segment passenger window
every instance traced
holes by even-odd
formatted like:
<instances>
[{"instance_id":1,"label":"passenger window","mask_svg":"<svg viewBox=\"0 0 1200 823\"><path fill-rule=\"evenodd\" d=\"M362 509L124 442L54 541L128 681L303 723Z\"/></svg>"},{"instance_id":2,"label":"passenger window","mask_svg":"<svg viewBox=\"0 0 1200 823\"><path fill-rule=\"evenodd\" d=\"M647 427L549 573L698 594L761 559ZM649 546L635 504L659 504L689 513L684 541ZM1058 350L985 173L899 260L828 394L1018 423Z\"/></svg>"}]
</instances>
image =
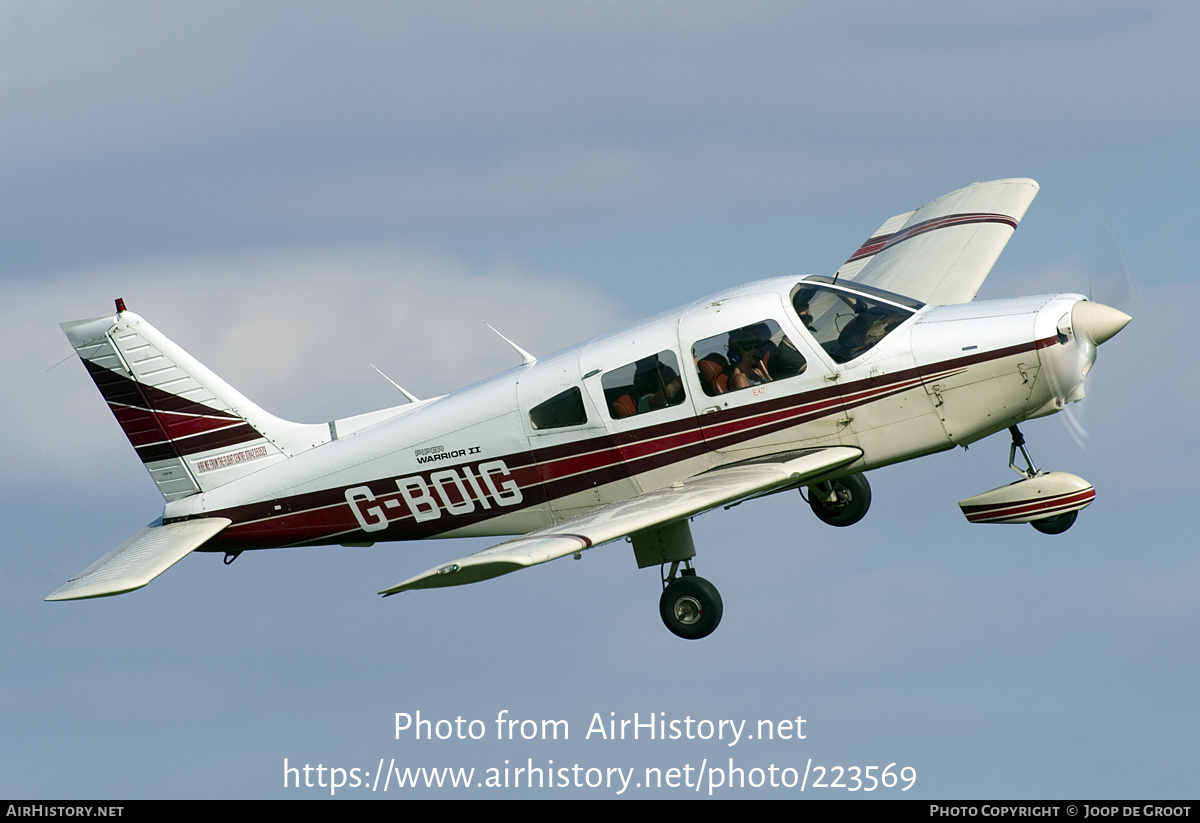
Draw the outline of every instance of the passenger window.
<instances>
[{"instance_id":1,"label":"passenger window","mask_svg":"<svg viewBox=\"0 0 1200 823\"><path fill-rule=\"evenodd\" d=\"M776 322L770 319L742 327L696 342L692 349L703 390L707 395L714 396L803 374L807 367L806 359L789 339Z\"/></svg>"},{"instance_id":2,"label":"passenger window","mask_svg":"<svg viewBox=\"0 0 1200 823\"><path fill-rule=\"evenodd\" d=\"M586 424L587 418L580 389L575 386L537 405L530 412L530 420L533 428L539 430Z\"/></svg>"},{"instance_id":3,"label":"passenger window","mask_svg":"<svg viewBox=\"0 0 1200 823\"><path fill-rule=\"evenodd\" d=\"M614 419L620 419L681 404L686 399L677 358L673 351L667 350L608 372L602 377L601 384L610 415Z\"/></svg>"}]
</instances>

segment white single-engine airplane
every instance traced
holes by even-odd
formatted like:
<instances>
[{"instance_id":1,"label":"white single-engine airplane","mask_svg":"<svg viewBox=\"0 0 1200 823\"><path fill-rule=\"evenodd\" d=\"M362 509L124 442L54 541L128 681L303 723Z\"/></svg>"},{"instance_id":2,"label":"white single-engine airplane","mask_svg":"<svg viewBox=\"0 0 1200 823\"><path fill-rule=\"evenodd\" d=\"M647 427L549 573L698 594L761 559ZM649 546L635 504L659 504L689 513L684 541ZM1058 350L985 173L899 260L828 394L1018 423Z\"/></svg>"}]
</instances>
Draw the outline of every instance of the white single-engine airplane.
<instances>
[{"instance_id":1,"label":"white single-engine airplane","mask_svg":"<svg viewBox=\"0 0 1200 823\"><path fill-rule=\"evenodd\" d=\"M703 511L797 488L820 520L841 527L861 520L871 502L866 470L942 451L1009 429L1013 437L1009 463L1022 479L959 502L971 522L1028 522L1047 534L1064 531L1096 492L1078 476L1035 469L1016 424L1057 412L1080 398L1098 346L1124 328L1130 316L1074 293L970 303L1039 189L1032 179L1008 179L970 185L885 222L833 276L786 277L745 284L539 360L518 348L523 365L445 396L321 424L290 423L263 411L117 300L115 315L61 325L166 501L161 517L49 596L50 601L117 595L142 587L192 551L223 552L227 564L247 549L469 536L522 535L428 570L380 593L473 583L629 536L639 568L659 565L662 575L661 617L672 632L689 640L709 635L721 619L722 602L714 586L695 574L689 519Z\"/></svg>"}]
</instances>

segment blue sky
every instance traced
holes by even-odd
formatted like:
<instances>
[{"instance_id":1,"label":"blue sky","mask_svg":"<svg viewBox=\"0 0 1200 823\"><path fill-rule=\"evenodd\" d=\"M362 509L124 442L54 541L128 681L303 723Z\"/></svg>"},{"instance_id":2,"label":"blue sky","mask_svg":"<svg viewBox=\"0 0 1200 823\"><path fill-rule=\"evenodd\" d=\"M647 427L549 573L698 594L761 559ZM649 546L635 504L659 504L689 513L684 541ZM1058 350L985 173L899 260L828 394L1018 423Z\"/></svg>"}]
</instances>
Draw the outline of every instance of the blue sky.
<instances>
[{"instance_id":1,"label":"blue sky","mask_svg":"<svg viewBox=\"0 0 1200 823\"><path fill-rule=\"evenodd\" d=\"M1186 240L1197 221L1198 12L1186 2L1033 4L569 3L29 3L0 0L0 279L7 293L0 477L6 524L0 578L0 795L53 798L329 796L329 789L283 789L283 762L375 770L381 758L405 766L503 768L504 762L626 768L724 762L751 767L912 765L918 797L1194 797L1199 567L1190 513L1200 484L1192 414L1198 379L1188 346L1199 292ZM1101 351L1086 403L1089 444L1081 450L1056 418L1024 427L1037 464L1087 476L1099 496L1068 534L1047 539L1027 527L968 526L955 501L1009 480L1004 438L873 473L874 507L863 523L840 531L819 524L798 497L781 495L696 520L698 566L725 598L722 627L699 644L673 639L657 618L658 579L620 543L480 585L380 600L374 592L476 545L469 541L249 553L226 569L218 556L190 556L138 594L54 605L40 599L159 514L162 502L56 325L104 313L118 296L250 397L281 417L317 422L400 402L370 363L421 396L438 394L516 364L482 319L539 354L752 278L834 270L884 219L977 179L1035 177L1042 188L980 297L1085 289L1091 227L1106 220L1137 279L1136 321ZM721 742L584 740L592 716L806 720L806 740ZM570 741L397 741L396 711L430 717L568 719ZM614 796L610 788L525 791L532 796ZM429 346L441 347L444 369L417 368ZM746 789L723 796L794 796L798 791ZM632 795L674 797L691 790L639 790Z\"/></svg>"}]
</instances>

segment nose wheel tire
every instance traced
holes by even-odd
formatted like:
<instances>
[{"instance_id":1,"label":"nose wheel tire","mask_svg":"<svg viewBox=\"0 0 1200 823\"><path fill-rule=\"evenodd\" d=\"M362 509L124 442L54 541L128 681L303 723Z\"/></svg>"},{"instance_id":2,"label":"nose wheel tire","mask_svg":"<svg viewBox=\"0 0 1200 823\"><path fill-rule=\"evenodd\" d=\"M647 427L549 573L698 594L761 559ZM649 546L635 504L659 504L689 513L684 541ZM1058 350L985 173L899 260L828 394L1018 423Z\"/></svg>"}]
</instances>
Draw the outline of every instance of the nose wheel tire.
<instances>
[{"instance_id":1,"label":"nose wheel tire","mask_svg":"<svg viewBox=\"0 0 1200 823\"><path fill-rule=\"evenodd\" d=\"M869 508L871 500L871 493L868 481L862 474L858 473L829 482L810 487L808 491L808 501L815 515L823 522L829 525L841 527L853 525L863 518ZM830 501L831 493L837 498Z\"/></svg>"},{"instance_id":2,"label":"nose wheel tire","mask_svg":"<svg viewBox=\"0 0 1200 823\"><path fill-rule=\"evenodd\" d=\"M722 600L716 588L705 579L691 575L675 579L665 588L660 599L660 613L664 623L671 632L684 639L700 639L712 633L720 622L722 614Z\"/></svg>"},{"instance_id":3,"label":"nose wheel tire","mask_svg":"<svg viewBox=\"0 0 1200 823\"><path fill-rule=\"evenodd\" d=\"M1077 511L1070 511L1054 517L1031 521L1030 524L1035 529L1043 534L1054 535L1063 533L1073 525L1079 512Z\"/></svg>"}]
</instances>

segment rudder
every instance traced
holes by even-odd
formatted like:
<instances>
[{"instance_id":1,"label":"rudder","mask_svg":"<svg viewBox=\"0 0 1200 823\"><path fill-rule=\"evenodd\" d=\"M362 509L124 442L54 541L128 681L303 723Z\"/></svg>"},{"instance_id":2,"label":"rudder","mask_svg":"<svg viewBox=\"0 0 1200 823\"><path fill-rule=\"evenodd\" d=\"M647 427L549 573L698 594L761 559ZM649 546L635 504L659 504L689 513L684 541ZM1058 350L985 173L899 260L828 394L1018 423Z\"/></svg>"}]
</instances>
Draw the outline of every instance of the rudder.
<instances>
[{"instance_id":1,"label":"rudder","mask_svg":"<svg viewBox=\"0 0 1200 823\"><path fill-rule=\"evenodd\" d=\"M126 310L123 301L117 300L117 315L60 324L150 475L167 502L212 489L332 439L328 425L291 423L265 412L134 313Z\"/></svg>"}]
</instances>

